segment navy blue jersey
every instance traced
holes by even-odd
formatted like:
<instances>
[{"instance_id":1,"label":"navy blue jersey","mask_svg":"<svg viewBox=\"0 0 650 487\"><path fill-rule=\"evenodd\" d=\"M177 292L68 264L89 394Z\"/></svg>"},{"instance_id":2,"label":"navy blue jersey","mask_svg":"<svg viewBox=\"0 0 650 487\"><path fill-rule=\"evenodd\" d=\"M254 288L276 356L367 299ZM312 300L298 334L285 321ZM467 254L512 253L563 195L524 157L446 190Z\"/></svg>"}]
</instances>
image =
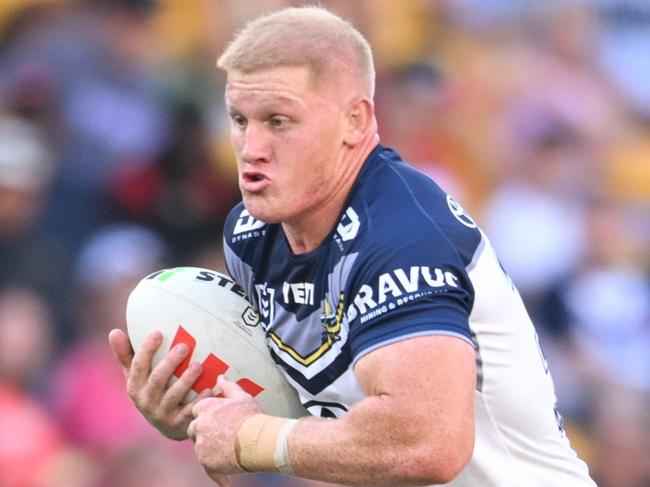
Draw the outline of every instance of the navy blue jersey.
<instances>
[{"instance_id":1,"label":"navy blue jersey","mask_svg":"<svg viewBox=\"0 0 650 487\"><path fill-rule=\"evenodd\" d=\"M340 376L363 354L385 343L410 336L435 333L453 334L471 341L468 318L473 302L473 288L465 270L481 240L480 233L468 216L462 220L454 216L450 207L459 208L435 183L403 162L395 151L378 146L365 163L337 226L319 248L307 254L293 255L280 224L264 225L251 217L241 205L233 210L226 223L227 264L231 273L257 304L266 327L274 357L305 390L315 395Z\"/></svg>"},{"instance_id":2,"label":"navy blue jersey","mask_svg":"<svg viewBox=\"0 0 650 487\"><path fill-rule=\"evenodd\" d=\"M264 323L270 352L311 414L337 418L365 396L354 375L354 363L373 349L412 337L441 334L467 341L475 349L477 368L475 457L452 485L590 485L584 464L577 459L557 422L553 384L539 352L534 329L515 288L501 268L486 237L459 204L428 177L406 164L394 150L378 145L365 162L334 229L317 249L305 254L293 255L280 224L266 224L253 218L241 204L233 209L227 220L223 239L228 270L256 305ZM549 478L543 469L526 468L544 448L555 453L556 466L564 472ZM514 429L498 429L502 421ZM508 469L511 460L522 464Z\"/></svg>"}]
</instances>

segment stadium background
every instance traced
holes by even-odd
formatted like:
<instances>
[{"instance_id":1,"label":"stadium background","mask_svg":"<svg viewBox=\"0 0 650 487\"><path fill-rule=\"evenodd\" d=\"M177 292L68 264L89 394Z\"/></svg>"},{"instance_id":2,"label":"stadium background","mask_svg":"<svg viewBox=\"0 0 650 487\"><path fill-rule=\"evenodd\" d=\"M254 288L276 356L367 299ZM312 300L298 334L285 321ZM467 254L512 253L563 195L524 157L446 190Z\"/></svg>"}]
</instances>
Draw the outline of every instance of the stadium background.
<instances>
[{"instance_id":1,"label":"stadium background","mask_svg":"<svg viewBox=\"0 0 650 487\"><path fill-rule=\"evenodd\" d=\"M167 442L151 430L130 405L106 340L107 329L123 325L125 297L140 277L163 266L196 265L221 269L220 229L224 216L238 196L222 101L223 77L214 67L216 57L234 30L250 17L293 3L280 0L1 0L0 5L0 487L167 487L212 485L193 459L191 444ZM374 47L378 71L377 103L381 137L460 200L489 234L533 314L553 374L569 436L602 487L650 486L650 218L650 3L644 0L357 0L320 2L354 21ZM274 485L300 487L324 485L269 475L238 477L236 487Z\"/></svg>"}]
</instances>

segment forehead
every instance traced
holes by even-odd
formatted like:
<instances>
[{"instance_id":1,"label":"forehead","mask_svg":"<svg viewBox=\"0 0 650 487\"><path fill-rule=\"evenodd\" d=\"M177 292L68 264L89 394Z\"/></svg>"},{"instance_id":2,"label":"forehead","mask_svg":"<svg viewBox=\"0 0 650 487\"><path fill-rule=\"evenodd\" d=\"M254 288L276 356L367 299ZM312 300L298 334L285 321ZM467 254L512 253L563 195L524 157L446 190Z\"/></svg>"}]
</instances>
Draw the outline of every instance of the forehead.
<instances>
[{"instance_id":1,"label":"forehead","mask_svg":"<svg viewBox=\"0 0 650 487\"><path fill-rule=\"evenodd\" d=\"M304 104L306 100L320 96L314 85L311 73L307 66L287 66L261 70L248 73L237 71L228 71L225 93L226 104L230 106L244 104L248 102L257 102L291 104Z\"/></svg>"}]
</instances>

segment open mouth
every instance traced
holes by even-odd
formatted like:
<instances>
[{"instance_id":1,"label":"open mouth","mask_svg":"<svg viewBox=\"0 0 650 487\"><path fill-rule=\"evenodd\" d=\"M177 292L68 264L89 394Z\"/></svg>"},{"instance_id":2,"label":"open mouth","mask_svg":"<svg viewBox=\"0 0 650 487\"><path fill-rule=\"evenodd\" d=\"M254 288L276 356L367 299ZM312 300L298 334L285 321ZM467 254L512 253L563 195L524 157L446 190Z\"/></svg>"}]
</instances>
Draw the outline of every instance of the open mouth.
<instances>
[{"instance_id":1,"label":"open mouth","mask_svg":"<svg viewBox=\"0 0 650 487\"><path fill-rule=\"evenodd\" d=\"M264 189L270 183L270 179L260 172L244 171L241 178L242 188L248 191L260 191Z\"/></svg>"}]
</instances>

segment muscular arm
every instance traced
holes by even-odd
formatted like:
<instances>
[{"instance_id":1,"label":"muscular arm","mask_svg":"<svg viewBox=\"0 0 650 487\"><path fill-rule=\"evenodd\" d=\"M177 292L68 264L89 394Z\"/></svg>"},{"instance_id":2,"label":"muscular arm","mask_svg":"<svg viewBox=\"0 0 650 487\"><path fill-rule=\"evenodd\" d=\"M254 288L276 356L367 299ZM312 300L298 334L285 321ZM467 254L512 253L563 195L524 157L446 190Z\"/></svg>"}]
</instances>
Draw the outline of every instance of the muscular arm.
<instances>
[{"instance_id":1,"label":"muscular arm","mask_svg":"<svg viewBox=\"0 0 650 487\"><path fill-rule=\"evenodd\" d=\"M475 360L473 349L467 342L451 336L428 336L401 341L378 349L363 357L356 365L355 372L368 397L357 404L342 419L332 420L313 418L301 420L289 436L289 455L293 469L297 476L341 483L384 485L404 485L446 483L455 477L471 458L474 442L474 412Z\"/></svg>"}]
</instances>

